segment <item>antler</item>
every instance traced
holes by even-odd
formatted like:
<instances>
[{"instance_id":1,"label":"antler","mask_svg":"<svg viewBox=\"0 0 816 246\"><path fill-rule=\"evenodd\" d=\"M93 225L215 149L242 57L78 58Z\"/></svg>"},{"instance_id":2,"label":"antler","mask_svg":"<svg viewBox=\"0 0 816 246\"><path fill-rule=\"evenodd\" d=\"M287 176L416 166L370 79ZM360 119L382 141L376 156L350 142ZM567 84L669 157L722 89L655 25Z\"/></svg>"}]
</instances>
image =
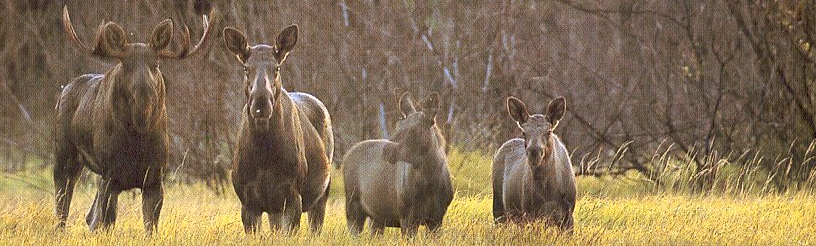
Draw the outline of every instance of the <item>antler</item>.
<instances>
[{"instance_id":1,"label":"antler","mask_svg":"<svg viewBox=\"0 0 816 246\"><path fill-rule=\"evenodd\" d=\"M87 53L93 53L93 50L84 45L78 37L71 22L69 13L66 4L63 11L63 27L72 43L79 49Z\"/></svg>"},{"instance_id":2,"label":"antler","mask_svg":"<svg viewBox=\"0 0 816 246\"><path fill-rule=\"evenodd\" d=\"M199 42L194 47L190 48L191 41L188 27L185 24L180 47L177 51L168 51L160 53L159 56L165 58L180 59L195 55L200 51L205 49L209 46L211 34L217 20L215 7L209 12L212 19L211 21L207 14L202 16L202 22L205 30Z\"/></svg>"},{"instance_id":3,"label":"antler","mask_svg":"<svg viewBox=\"0 0 816 246\"><path fill-rule=\"evenodd\" d=\"M78 37L71 21L67 6L64 6L63 13L63 27L72 43L79 49L84 52L89 54L103 58L122 58L126 55L127 49L125 46L126 41L126 37L122 28L117 24L113 22L108 22L100 26L95 38L95 44L93 48L90 48L83 43Z\"/></svg>"}]
</instances>

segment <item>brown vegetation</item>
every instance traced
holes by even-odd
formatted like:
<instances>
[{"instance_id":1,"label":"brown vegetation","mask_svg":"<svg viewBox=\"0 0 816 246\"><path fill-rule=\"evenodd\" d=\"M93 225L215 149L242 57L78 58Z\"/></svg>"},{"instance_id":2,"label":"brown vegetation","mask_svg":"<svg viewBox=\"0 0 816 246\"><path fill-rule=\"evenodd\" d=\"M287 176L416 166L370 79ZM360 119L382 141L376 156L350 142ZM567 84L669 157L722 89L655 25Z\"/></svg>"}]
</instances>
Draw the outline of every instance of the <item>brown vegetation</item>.
<instances>
[{"instance_id":1,"label":"brown vegetation","mask_svg":"<svg viewBox=\"0 0 816 246\"><path fill-rule=\"evenodd\" d=\"M697 191L710 190L722 158L734 163L756 163L773 177L771 185L783 191L813 179L816 159L807 149L816 136L816 18L814 1L651 1L621 0L596 2L576 0L478 2L462 1L361 1L337 0L314 2L212 1L223 13L226 24L246 31L251 40L269 40L284 24L295 23L302 27L298 56L290 58L282 71L287 89L308 92L324 100L334 120L338 154L362 139L387 137L399 114L391 91L395 88L419 92L440 91L443 97L439 126L454 146L490 150L515 134L500 104L511 94L536 102L564 95L572 108L563 120L562 138L572 150L578 175L617 175L629 171L640 172L661 186L660 174L673 167L651 163L663 153L692 164ZM76 27L80 33L90 33L101 20L117 21L138 38L149 32L157 20L169 16L179 23L199 22L191 1L49 1L5 1L0 6L3 21L0 30L0 150L11 165L3 169L20 170L33 159L45 164L54 163L48 146L54 114L53 108L61 85L84 70L104 71L112 65L77 56L57 27L63 3L85 14ZM171 180L203 180L217 187L227 179L243 97L241 87L234 84L242 76L228 52L216 48L205 60L162 64L167 78L169 127ZM530 105L532 111L540 110L546 105Z\"/></svg>"}]
</instances>

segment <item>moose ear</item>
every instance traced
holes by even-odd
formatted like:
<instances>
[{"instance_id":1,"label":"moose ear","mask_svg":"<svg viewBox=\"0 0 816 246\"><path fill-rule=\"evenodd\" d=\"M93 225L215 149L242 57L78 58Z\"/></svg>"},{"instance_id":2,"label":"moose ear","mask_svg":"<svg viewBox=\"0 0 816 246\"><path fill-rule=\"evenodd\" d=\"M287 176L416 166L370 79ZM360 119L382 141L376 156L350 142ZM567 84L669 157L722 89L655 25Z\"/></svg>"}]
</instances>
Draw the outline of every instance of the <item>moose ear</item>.
<instances>
[{"instance_id":1,"label":"moose ear","mask_svg":"<svg viewBox=\"0 0 816 246\"><path fill-rule=\"evenodd\" d=\"M383 145L382 156L383 160L391 164L396 164L398 160L398 155L399 143L389 142L384 146Z\"/></svg>"},{"instance_id":2,"label":"moose ear","mask_svg":"<svg viewBox=\"0 0 816 246\"><path fill-rule=\"evenodd\" d=\"M565 113L566 109L566 103L564 97L558 97L549 102L547 109L547 115L546 117L548 121L552 126L553 130L555 128Z\"/></svg>"},{"instance_id":3,"label":"moose ear","mask_svg":"<svg viewBox=\"0 0 816 246\"><path fill-rule=\"evenodd\" d=\"M105 57L123 57L126 49L125 47L127 40L125 33L121 26L113 22L108 22L102 27L97 35L97 44L93 54Z\"/></svg>"},{"instance_id":4,"label":"moose ear","mask_svg":"<svg viewBox=\"0 0 816 246\"><path fill-rule=\"evenodd\" d=\"M519 124L523 124L527 119L529 115L526 106L520 99L511 96L507 98L507 109L509 114L511 118Z\"/></svg>"},{"instance_id":5,"label":"moose ear","mask_svg":"<svg viewBox=\"0 0 816 246\"><path fill-rule=\"evenodd\" d=\"M414 105L413 106L413 101L410 96L410 93L406 92L404 93L403 93L399 100L399 106L400 110L404 117L411 113L416 112L416 109Z\"/></svg>"},{"instance_id":6,"label":"moose ear","mask_svg":"<svg viewBox=\"0 0 816 246\"><path fill-rule=\"evenodd\" d=\"M286 27L277 34L276 39L275 48L276 46L275 57L280 65L286 58L289 52L293 50L297 42L298 38L298 25L293 24Z\"/></svg>"},{"instance_id":7,"label":"moose ear","mask_svg":"<svg viewBox=\"0 0 816 246\"><path fill-rule=\"evenodd\" d=\"M229 52L236 56L241 63L245 63L249 57L251 53L250 48L247 42L246 35L242 32L234 28L230 27L226 27L223 31L223 35L224 43L226 47Z\"/></svg>"},{"instance_id":8,"label":"moose ear","mask_svg":"<svg viewBox=\"0 0 816 246\"><path fill-rule=\"evenodd\" d=\"M173 35L173 23L171 19L166 19L161 22L154 28L152 32L150 44L151 48L155 51L159 51L165 49L169 45Z\"/></svg>"},{"instance_id":9,"label":"moose ear","mask_svg":"<svg viewBox=\"0 0 816 246\"><path fill-rule=\"evenodd\" d=\"M424 99L422 103L422 107L423 111L425 111L427 116L430 117L435 118L436 115L439 110L440 105L439 98L439 94L435 92L431 93Z\"/></svg>"}]
</instances>

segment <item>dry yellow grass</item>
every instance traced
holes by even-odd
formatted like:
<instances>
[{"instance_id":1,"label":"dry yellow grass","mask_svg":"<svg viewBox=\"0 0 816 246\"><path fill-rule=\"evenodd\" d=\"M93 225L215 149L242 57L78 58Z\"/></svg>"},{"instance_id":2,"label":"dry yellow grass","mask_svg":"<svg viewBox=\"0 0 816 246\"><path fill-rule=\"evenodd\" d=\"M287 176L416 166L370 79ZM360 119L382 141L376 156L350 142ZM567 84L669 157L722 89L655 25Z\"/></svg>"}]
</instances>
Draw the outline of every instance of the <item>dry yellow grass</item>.
<instances>
[{"instance_id":1,"label":"dry yellow grass","mask_svg":"<svg viewBox=\"0 0 816 246\"><path fill-rule=\"evenodd\" d=\"M83 221L95 190L86 184L77 189L67 229L63 232L53 230L56 221L48 175L41 173L8 175L0 179L0 245L239 245L282 244L311 245L393 245L398 244L423 245L579 245L816 245L816 197L805 193L789 194L731 196L692 196L665 192L657 194L640 190L638 181L585 178L579 178L579 200L575 211L576 225L574 235L568 236L538 225L519 226L493 224L488 180L489 160L483 157L470 157L453 153L451 162L457 193L439 234L429 234L423 227L417 237L407 241L400 238L398 229L389 229L384 236L372 237L366 233L359 237L350 236L346 230L341 179L335 170L333 189L323 233L316 235L309 233L304 222L297 234L290 236L271 233L265 222L262 234L248 236L243 233L239 212L239 203L230 189L220 196L199 185L168 184L160 228L157 235L146 237L141 223L140 198L138 192L125 192L120 196L119 217L116 227L107 232L90 233Z\"/></svg>"}]
</instances>

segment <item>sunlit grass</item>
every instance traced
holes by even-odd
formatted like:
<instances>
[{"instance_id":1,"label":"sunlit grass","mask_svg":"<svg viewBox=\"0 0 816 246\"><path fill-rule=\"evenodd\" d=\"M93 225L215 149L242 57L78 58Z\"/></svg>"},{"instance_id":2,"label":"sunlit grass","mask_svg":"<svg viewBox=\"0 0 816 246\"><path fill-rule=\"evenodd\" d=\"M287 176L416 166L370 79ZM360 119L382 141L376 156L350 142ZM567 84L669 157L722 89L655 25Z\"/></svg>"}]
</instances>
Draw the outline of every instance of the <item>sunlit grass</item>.
<instances>
[{"instance_id":1,"label":"sunlit grass","mask_svg":"<svg viewBox=\"0 0 816 246\"><path fill-rule=\"evenodd\" d=\"M388 229L384 236L370 237L367 230L360 238L347 234L340 170L333 170L332 197L329 202L323 232L317 236L308 231L304 214L300 232L290 236L270 232L265 221L262 234L245 235L241 225L238 200L230 189L220 196L201 185L166 184L167 192L159 232L151 237L144 236L139 192L125 192L120 197L118 221L115 228L107 232L89 233L83 217L89 208L95 189L86 183L78 186L66 231L56 231L52 192L48 170L4 176L0 181L0 244L7 245L234 245L286 244L305 245L391 245L400 244L423 245L659 245L803 245L816 244L816 197L805 192L759 195L686 195L682 193L649 190L636 178L578 178L579 198L575 213L576 225L574 235L566 235L540 225L497 225L492 222L492 199L490 177L490 156L452 151L449 162L457 194L447 213L442 230L436 235L428 233L423 227L417 237L411 240L402 240L397 229Z\"/></svg>"}]
</instances>

